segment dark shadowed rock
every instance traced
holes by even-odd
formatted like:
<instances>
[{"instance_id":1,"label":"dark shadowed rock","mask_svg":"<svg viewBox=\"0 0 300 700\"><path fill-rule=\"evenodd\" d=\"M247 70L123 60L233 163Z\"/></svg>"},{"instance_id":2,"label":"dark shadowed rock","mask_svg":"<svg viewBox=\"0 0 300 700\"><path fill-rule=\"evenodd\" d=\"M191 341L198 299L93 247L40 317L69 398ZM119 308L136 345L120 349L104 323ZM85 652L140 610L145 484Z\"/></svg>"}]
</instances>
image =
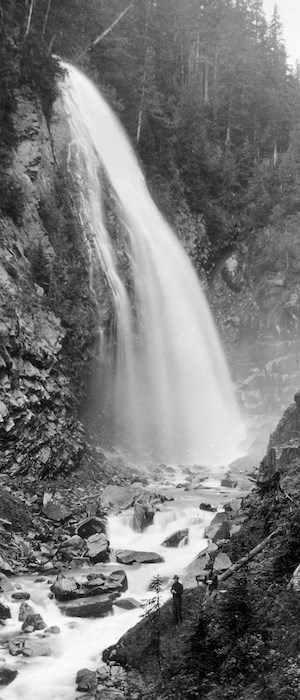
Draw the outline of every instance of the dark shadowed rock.
<instances>
[{"instance_id":1,"label":"dark shadowed rock","mask_svg":"<svg viewBox=\"0 0 300 700\"><path fill-rule=\"evenodd\" d=\"M188 537L189 530L188 529L184 529L176 532L166 538L162 544L166 547L174 547L172 548L178 547L180 543Z\"/></svg>"},{"instance_id":2,"label":"dark shadowed rock","mask_svg":"<svg viewBox=\"0 0 300 700\"><path fill-rule=\"evenodd\" d=\"M30 598L30 594L28 592L22 591L15 591L17 592L13 592L11 596L13 600L27 600Z\"/></svg>"},{"instance_id":3,"label":"dark shadowed rock","mask_svg":"<svg viewBox=\"0 0 300 700\"><path fill-rule=\"evenodd\" d=\"M31 613L27 614L23 622L22 626L22 630L25 632L29 632L33 631L42 630L46 628L47 626L39 613Z\"/></svg>"},{"instance_id":4,"label":"dark shadowed rock","mask_svg":"<svg viewBox=\"0 0 300 700\"><path fill-rule=\"evenodd\" d=\"M85 598L60 604L60 607L63 613L68 616L81 617L85 618L102 617L112 610L112 596L100 596L102 597Z\"/></svg>"},{"instance_id":5,"label":"dark shadowed rock","mask_svg":"<svg viewBox=\"0 0 300 700\"><path fill-rule=\"evenodd\" d=\"M13 681L16 677L18 673L18 671L14 669L11 669L7 667L1 667L0 670L0 685L7 685Z\"/></svg>"},{"instance_id":6,"label":"dark shadowed rock","mask_svg":"<svg viewBox=\"0 0 300 700\"><path fill-rule=\"evenodd\" d=\"M0 618L1 620L8 619L11 617L11 613L9 607L5 606L4 604L0 602Z\"/></svg>"},{"instance_id":7,"label":"dark shadowed rock","mask_svg":"<svg viewBox=\"0 0 300 700\"><path fill-rule=\"evenodd\" d=\"M77 690L82 692L87 691L95 691L97 687L97 673L85 668L78 671L76 678Z\"/></svg>"},{"instance_id":8,"label":"dark shadowed rock","mask_svg":"<svg viewBox=\"0 0 300 700\"><path fill-rule=\"evenodd\" d=\"M116 550L116 558L117 562L124 564L143 563L155 563L162 562L165 560L159 554L152 552L148 552L128 550Z\"/></svg>"},{"instance_id":9,"label":"dark shadowed rock","mask_svg":"<svg viewBox=\"0 0 300 700\"><path fill-rule=\"evenodd\" d=\"M100 519L95 516L93 516L81 522L77 527L77 532L80 537L86 539L92 535L98 533L105 533L105 525L104 520Z\"/></svg>"},{"instance_id":10,"label":"dark shadowed rock","mask_svg":"<svg viewBox=\"0 0 300 700\"><path fill-rule=\"evenodd\" d=\"M50 501L43 506L42 513L47 518L56 522L62 522L68 519L71 515L71 511L63 505L57 504Z\"/></svg>"},{"instance_id":11,"label":"dark shadowed rock","mask_svg":"<svg viewBox=\"0 0 300 700\"><path fill-rule=\"evenodd\" d=\"M214 507L209 503L202 503L199 505L199 509L204 511L211 512L216 512L217 510L218 509Z\"/></svg>"},{"instance_id":12,"label":"dark shadowed rock","mask_svg":"<svg viewBox=\"0 0 300 700\"><path fill-rule=\"evenodd\" d=\"M25 602L22 602L20 606L18 619L20 620L18 621L24 621L27 615L32 614L34 614L34 609L30 605Z\"/></svg>"},{"instance_id":13,"label":"dark shadowed rock","mask_svg":"<svg viewBox=\"0 0 300 700\"><path fill-rule=\"evenodd\" d=\"M152 523L155 511L149 506L144 505L140 503L135 503L134 507L133 522L133 529L139 532L141 532Z\"/></svg>"},{"instance_id":14,"label":"dark shadowed rock","mask_svg":"<svg viewBox=\"0 0 300 700\"><path fill-rule=\"evenodd\" d=\"M107 581L108 582L115 585L117 589L117 590L126 591L128 588L128 582L126 574L124 570L120 569L121 570L116 570L114 571L108 576Z\"/></svg>"},{"instance_id":15,"label":"dark shadowed rock","mask_svg":"<svg viewBox=\"0 0 300 700\"><path fill-rule=\"evenodd\" d=\"M104 562L108 560L109 556L109 545L108 541L106 537L103 533L96 533L87 539L86 543L88 548L88 554L92 563Z\"/></svg>"},{"instance_id":16,"label":"dark shadowed rock","mask_svg":"<svg viewBox=\"0 0 300 700\"><path fill-rule=\"evenodd\" d=\"M77 535L74 535L68 538L60 545L59 550L67 549L71 548L72 549L80 549L80 550L85 548L85 543L81 536Z\"/></svg>"}]
</instances>

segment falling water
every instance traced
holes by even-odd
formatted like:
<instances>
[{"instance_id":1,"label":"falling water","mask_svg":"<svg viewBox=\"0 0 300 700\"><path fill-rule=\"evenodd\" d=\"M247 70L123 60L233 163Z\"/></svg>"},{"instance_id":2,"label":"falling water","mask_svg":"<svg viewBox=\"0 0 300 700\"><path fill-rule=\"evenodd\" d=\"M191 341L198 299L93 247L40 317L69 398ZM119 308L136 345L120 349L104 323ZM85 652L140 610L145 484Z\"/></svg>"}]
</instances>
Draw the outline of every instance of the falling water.
<instances>
[{"instance_id":1,"label":"falling water","mask_svg":"<svg viewBox=\"0 0 300 700\"><path fill-rule=\"evenodd\" d=\"M135 456L177 464L199 463L214 466L228 463L240 454L239 446L243 432L227 368L206 300L188 257L151 199L142 173L123 130L115 116L95 87L80 71L70 66L65 66L68 74L61 91L69 120L73 150L76 154L76 168L81 190L81 214L90 230L94 241L93 245L108 283L115 310L115 352L109 344L106 371L109 388L106 410L113 426L115 444ZM130 291L119 270L118 256L106 226L99 169L104 171L116 203L132 282Z\"/></svg>"}]
</instances>

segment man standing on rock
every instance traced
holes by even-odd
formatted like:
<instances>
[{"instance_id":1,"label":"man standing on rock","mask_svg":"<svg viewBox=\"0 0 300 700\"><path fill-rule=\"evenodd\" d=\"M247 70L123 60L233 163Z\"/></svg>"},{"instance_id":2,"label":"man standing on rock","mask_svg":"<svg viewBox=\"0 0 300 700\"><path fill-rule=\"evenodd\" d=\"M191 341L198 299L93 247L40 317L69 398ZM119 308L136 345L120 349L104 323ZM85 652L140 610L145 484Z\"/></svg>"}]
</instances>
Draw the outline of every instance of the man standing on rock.
<instances>
[{"instance_id":1,"label":"man standing on rock","mask_svg":"<svg viewBox=\"0 0 300 700\"><path fill-rule=\"evenodd\" d=\"M173 596L173 620L175 624L182 621L182 602L183 586L179 581L179 577L175 574L173 578L174 582L171 588L171 592Z\"/></svg>"}]
</instances>

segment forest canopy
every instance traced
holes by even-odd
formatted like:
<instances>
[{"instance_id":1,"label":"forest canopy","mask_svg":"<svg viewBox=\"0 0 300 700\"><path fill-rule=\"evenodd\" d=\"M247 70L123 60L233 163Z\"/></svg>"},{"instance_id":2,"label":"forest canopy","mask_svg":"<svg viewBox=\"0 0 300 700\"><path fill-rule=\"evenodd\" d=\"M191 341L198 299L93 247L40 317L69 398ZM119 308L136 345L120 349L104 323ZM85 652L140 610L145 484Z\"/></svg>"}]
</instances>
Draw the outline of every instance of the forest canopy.
<instances>
[{"instance_id":1,"label":"forest canopy","mask_svg":"<svg viewBox=\"0 0 300 700\"><path fill-rule=\"evenodd\" d=\"M0 102L1 154L13 141L13 131L10 120L15 87L25 82L36 88L49 114L54 97L59 62L53 55L60 56L78 65L96 82L120 116L138 153L155 198L170 220L177 210L186 211L203 222L213 250L218 250L240 235L297 212L299 208L299 118L300 96L299 70L288 65L280 19L276 6L270 24L265 19L262 0L178 0L34 0L2 0L0 22L1 43Z\"/></svg>"}]
</instances>

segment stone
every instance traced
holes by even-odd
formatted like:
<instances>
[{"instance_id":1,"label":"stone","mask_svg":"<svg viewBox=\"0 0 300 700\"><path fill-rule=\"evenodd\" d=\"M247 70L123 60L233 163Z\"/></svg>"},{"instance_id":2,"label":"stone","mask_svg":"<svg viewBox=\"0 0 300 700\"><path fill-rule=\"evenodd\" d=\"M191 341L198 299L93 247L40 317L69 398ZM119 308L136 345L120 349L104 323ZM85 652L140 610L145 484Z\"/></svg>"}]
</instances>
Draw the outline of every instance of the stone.
<instances>
[{"instance_id":1,"label":"stone","mask_svg":"<svg viewBox=\"0 0 300 700\"><path fill-rule=\"evenodd\" d=\"M102 617L112 610L112 601L111 596L105 596L96 596L92 598L81 598L81 599L60 604L60 608L65 615L70 616L88 618L93 618Z\"/></svg>"},{"instance_id":2,"label":"stone","mask_svg":"<svg viewBox=\"0 0 300 700\"><path fill-rule=\"evenodd\" d=\"M77 527L77 532L80 537L86 539L92 535L98 533L105 533L105 525L103 520L94 516L81 522Z\"/></svg>"},{"instance_id":3,"label":"stone","mask_svg":"<svg viewBox=\"0 0 300 700\"><path fill-rule=\"evenodd\" d=\"M11 613L9 607L0 602L0 619L3 620L11 618Z\"/></svg>"},{"instance_id":4,"label":"stone","mask_svg":"<svg viewBox=\"0 0 300 700\"><path fill-rule=\"evenodd\" d=\"M23 641L17 640L14 641L9 641L8 643L8 647L9 653L13 656L21 655L23 646Z\"/></svg>"},{"instance_id":5,"label":"stone","mask_svg":"<svg viewBox=\"0 0 300 700\"><path fill-rule=\"evenodd\" d=\"M227 570L228 569L232 566L232 563L230 559L226 553L219 552L221 553L218 553L214 561L213 566L213 570L220 573Z\"/></svg>"},{"instance_id":6,"label":"stone","mask_svg":"<svg viewBox=\"0 0 300 700\"><path fill-rule=\"evenodd\" d=\"M134 507L133 520L133 529L136 531L141 532L147 527L152 524L155 511L151 507L144 505L140 503L135 503Z\"/></svg>"},{"instance_id":7,"label":"stone","mask_svg":"<svg viewBox=\"0 0 300 700\"><path fill-rule=\"evenodd\" d=\"M216 512L217 510L217 508L213 507L210 503L206 503L202 502L204 503L200 503L199 508L201 510L209 512Z\"/></svg>"},{"instance_id":8,"label":"stone","mask_svg":"<svg viewBox=\"0 0 300 700\"><path fill-rule=\"evenodd\" d=\"M29 612L26 616L23 622L22 627L22 631L27 632L29 632L39 630L44 630L47 626L39 613L33 613Z\"/></svg>"},{"instance_id":9,"label":"stone","mask_svg":"<svg viewBox=\"0 0 300 700\"><path fill-rule=\"evenodd\" d=\"M61 573L59 573L56 580L50 587L50 589L54 595L57 600L69 600L75 598L79 587L77 583L74 578L65 576Z\"/></svg>"},{"instance_id":10,"label":"stone","mask_svg":"<svg viewBox=\"0 0 300 700\"><path fill-rule=\"evenodd\" d=\"M114 603L116 606L127 610L134 609L142 607L140 603L136 600L133 598L129 597L127 598L123 598L117 599Z\"/></svg>"},{"instance_id":11,"label":"stone","mask_svg":"<svg viewBox=\"0 0 300 700\"><path fill-rule=\"evenodd\" d=\"M77 549L82 549L85 547L85 543L81 536L77 535L73 535L66 540L60 545L59 550L70 548Z\"/></svg>"},{"instance_id":12,"label":"stone","mask_svg":"<svg viewBox=\"0 0 300 700\"><path fill-rule=\"evenodd\" d=\"M1 592L6 593L13 591L13 587L12 585L5 574L1 573L3 574L0 574L0 590Z\"/></svg>"},{"instance_id":13,"label":"stone","mask_svg":"<svg viewBox=\"0 0 300 700\"><path fill-rule=\"evenodd\" d=\"M42 514L47 518L56 522L62 522L68 519L72 514L70 510L63 505L59 504L49 501L43 506L42 510Z\"/></svg>"},{"instance_id":14,"label":"stone","mask_svg":"<svg viewBox=\"0 0 300 700\"><path fill-rule=\"evenodd\" d=\"M186 540L185 544L187 544L189 531L188 529L184 529L176 532L171 535L164 540L162 544L163 546L172 548L179 547L180 543L183 543L184 540Z\"/></svg>"},{"instance_id":15,"label":"stone","mask_svg":"<svg viewBox=\"0 0 300 700\"><path fill-rule=\"evenodd\" d=\"M237 498L224 505L224 510L229 513L230 516L232 514L235 515L241 510L242 506L242 500L241 498Z\"/></svg>"},{"instance_id":16,"label":"stone","mask_svg":"<svg viewBox=\"0 0 300 700\"><path fill-rule=\"evenodd\" d=\"M15 591L17 592L13 592L11 596L13 600L27 600L30 598L30 594L28 592L22 591Z\"/></svg>"},{"instance_id":17,"label":"stone","mask_svg":"<svg viewBox=\"0 0 300 700\"><path fill-rule=\"evenodd\" d=\"M11 566L4 560L2 556L0 556L0 572L5 574L6 575L12 575L14 572Z\"/></svg>"},{"instance_id":18,"label":"stone","mask_svg":"<svg viewBox=\"0 0 300 700\"><path fill-rule=\"evenodd\" d=\"M86 542L88 549L88 554L92 563L104 562L109 559L109 545L108 541L106 537L103 533L96 533L88 538Z\"/></svg>"},{"instance_id":19,"label":"stone","mask_svg":"<svg viewBox=\"0 0 300 700\"><path fill-rule=\"evenodd\" d=\"M221 540L230 538L230 528L228 520L213 524L212 523L205 529L204 533L204 537L210 539L215 543Z\"/></svg>"},{"instance_id":20,"label":"stone","mask_svg":"<svg viewBox=\"0 0 300 700\"><path fill-rule=\"evenodd\" d=\"M34 609L30 605L25 602L22 602L20 606L18 620L23 622L25 620L26 616L30 614L34 614Z\"/></svg>"},{"instance_id":21,"label":"stone","mask_svg":"<svg viewBox=\"0 0 300 700\"><path fill-rule=\"evenodd\" d=\"M123 564L144 563L155 563L162 562L165 560L159 554L152 552L148 552L128 550L116 550L116 561Z\"/></svg>"},{"instance_id":22,"label":"stone","mask_svg":"<svg viewBox=\"0 0 300 700\"><path fill-rule=\"evenodd\" d=\"M18 673L19 672L15 669L11 669L8 667L0 667L0 685L7 685L13 681L16 677Z\"/></svg>"},{"instance_id":23,"label":"stone","mask_svg":"<svg viewBox=\"0 0 300 700\"><path fill-rule=\"evenodd\" d=\"M293 575L288 585L288 588L292 588L296 593L300 592L300 563L295 570L294 569Z\"/></svg>"},{"instance_id":24,"label":"stone","mask_svg":"<svg viewBox=\"0 0 300 700\"><path fill-rule=\"evenodd\" d=\"M97 687L97 673L88 669L84 668L84 669L79 670L76 676L77 691L82 691L80 692L89 691L95 691Z\"/></svg>"},{"instance_id":25,"label":"stone","mask_svg":"<svg viewBox=\"0 0 300 700\"><path fill-rule=\"evenodd\" d=\"M111 583L115 585L116 589L120 591L126 591L128 588L128 582L126 574L124 570L121 569L113 571L106 580L107 583Z\"/></svg>"},{"instance_id":26,"label":"stone","mask_svg":"<svg viewBox=\"0 0 300 700\"><path fill-rule=\"evenodd\" d=\"M58 625L55 625L48 627L45 629L45 633L48 634L59 634L61 632L60 627L56 626Z\"/></svg>"}]
</instances>

